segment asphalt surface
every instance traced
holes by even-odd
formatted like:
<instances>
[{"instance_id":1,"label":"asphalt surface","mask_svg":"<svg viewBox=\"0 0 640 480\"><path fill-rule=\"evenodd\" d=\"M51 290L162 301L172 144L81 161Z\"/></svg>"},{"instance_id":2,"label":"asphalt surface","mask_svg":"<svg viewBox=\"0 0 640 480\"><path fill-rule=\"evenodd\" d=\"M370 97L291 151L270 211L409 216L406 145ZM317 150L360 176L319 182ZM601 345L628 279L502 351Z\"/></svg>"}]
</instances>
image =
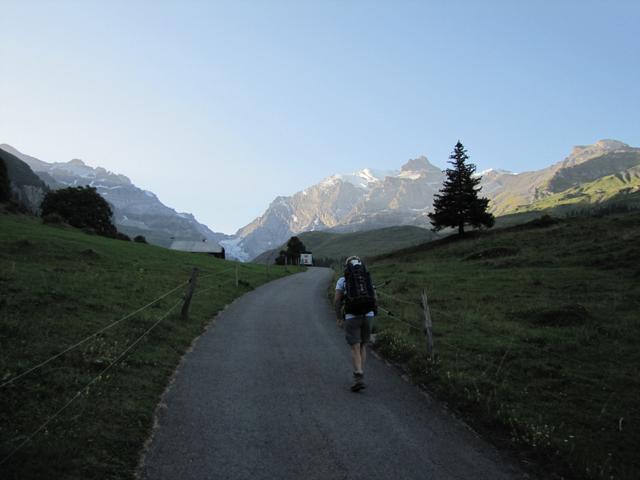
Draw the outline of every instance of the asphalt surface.
<instances>
[{"instance_id":1,"label":"asphalt surface","mask_svg":"<svg viewBox=\"0 0 640 480\"><path fill-rule=\"evenodd\" d=\"M341 330L337 328L326 292L333 273L327 269L314 269L266 284L236 301L217 317L212 328L200 337L192 351L185 356L157 411L157 425L139 470L140 478L177 480L208 479L504 479L524 478L521 472L436 403L401 378L396 370L370 354L366 368L367 389L359 393L350 392L351 372L349 351Z\"/></svg>"}]
</instances>

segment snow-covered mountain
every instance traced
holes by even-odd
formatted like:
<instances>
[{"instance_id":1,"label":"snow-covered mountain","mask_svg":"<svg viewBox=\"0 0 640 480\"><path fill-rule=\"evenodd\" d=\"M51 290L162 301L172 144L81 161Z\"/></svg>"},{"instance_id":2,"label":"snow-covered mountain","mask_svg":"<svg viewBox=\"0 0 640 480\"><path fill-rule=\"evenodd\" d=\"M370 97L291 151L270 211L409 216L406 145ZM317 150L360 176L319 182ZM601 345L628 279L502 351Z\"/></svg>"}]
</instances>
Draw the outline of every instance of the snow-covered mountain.
<instances>
[{"instance_id":1,"label":"snow-covered mountain","mask_svg":"<svg viewBox=\"0 0 640 480\"><path fill-rule=\"evenodd\" d=\"M119 230L131 236L142 235L152 244L168 247L174 239L185 240L206 240L212 242L219 242L231 236L211 231L207 226L198 222L192 214L177 212L163 204L154 193L138 188L126 176L111 172L101 167L92 167L78 159L62 163L49 163L22 153L9 145L3 144L0 148L25 162L50 188L55 189L71 186L91 186L112 205L114 212L114 222Z\"/></svg>"},{"instance_id":2,"label":"snow-covered mountain","mask_svg":"<svg viewBox=\"0 0 640 480\"><path fill-rule=\"evenodd\" d=\"M269 206L263 215L239 230L230 242L241 257L249 259L283 244L291 235L313 230L356 231L400 225L413 225L430 228L430 223L427 215L432 209L434 195L440 190L445 174L422 156L405 163L400 170L375 170L367 168L354 173L333 175L289 197L277 197ZM490 199L490 210L497 215L513 212L565 190L611 175L627 175L629 169L640 168L640 150L618 141L605 139L590 145L576 146L565 159L541 170L520 173L491 169L481 172L481 195Z\"/></svg>"},{"instance_id":3,"label":"snow-covered mountain","mask_svg":"<svg viewBox=\"0 0 640 480\"><path fill-rule=\"evenodd\" d=\"M352 173L332 175L313 185L290 196L276 197L263 214L231 236L213 232L189 214L177 212L162 204L153 193L136 188L127 177L89 166L79 160L52 164L24 155L7 145L0 145L4 149L26 162L52 189L70 185L93 185L114 207L116 224L119 229L131 235L142 234L155 244L167 246L172 238L193 240L205 238L223 245L229 258L249 260L266 251L280 246L292 235L307 231L326 230L349 232L401 225L412 225L431 228L427 214L431 211L434 196L440 189L445 176L443 171L433 165L423 156L408 161L399 170L376 170L368 168ZM491 169L481 172L481 195L490 198L490 210L497 215L517 211L558 194L612 175L626 179L619 188L634 188L640 166L640 150L615 140L602 140L594 144L575 147L565 159L541 170L518 173Z\"/></svg>"},{"instance_id":4,"label":"snow-covered mountain","mask_svg":"<svg viewBox=\"0 0 640 480\"><path fill-rule=\"evenodd\" d=\"M300 232L317 230L352 231L408 224L427 227L427 214L432 203L433 196L441 186L444 176L441 170L433 165L424 156L409 161L398 170L377 170L366 168L355 173L331 175L318 183L288 197L277 197L269 206L263 215L238 231L233 241L236 249L241 249L247 258L252 258L265 251L280 245L292 235Z\"/></svg>"}]
</instances>

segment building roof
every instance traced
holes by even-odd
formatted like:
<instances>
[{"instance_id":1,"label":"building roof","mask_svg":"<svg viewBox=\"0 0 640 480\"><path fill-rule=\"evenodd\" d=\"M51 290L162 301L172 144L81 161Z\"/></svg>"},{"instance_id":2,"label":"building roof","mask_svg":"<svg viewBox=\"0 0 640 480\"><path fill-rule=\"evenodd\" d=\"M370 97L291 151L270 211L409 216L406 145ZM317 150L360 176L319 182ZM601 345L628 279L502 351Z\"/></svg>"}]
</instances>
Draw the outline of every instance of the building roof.
<instances>
[{"instance_id":1,"label":"building roof","mask_svg":"<svg viewBox=\"0 0 640 480\"><path fill-rule=\"evenodd\" d=\"M169 248L173 250L183 251L195 253L221 253L223 249L218 243L211 241L204 241L182 240L175 240Z\"/></svg>"}]
</instances>

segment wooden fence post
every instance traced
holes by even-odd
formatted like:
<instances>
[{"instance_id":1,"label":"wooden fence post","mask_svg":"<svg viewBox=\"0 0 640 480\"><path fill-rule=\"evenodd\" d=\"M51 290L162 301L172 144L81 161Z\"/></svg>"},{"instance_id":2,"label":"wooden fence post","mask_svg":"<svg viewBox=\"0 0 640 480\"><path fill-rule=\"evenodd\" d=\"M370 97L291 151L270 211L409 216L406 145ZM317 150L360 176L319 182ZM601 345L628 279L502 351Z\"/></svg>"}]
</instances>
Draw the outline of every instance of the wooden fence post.
<instances>
[{"instance_id":1,"label":"wooden fence post","mask_svg":"<svg viewBox=\"0 0 640 480\"><path fill-rule=\"evenodd\" d=\"M195 289L198 272L199 271L197 268L193 268L192 272L187 288L187 290L184 297L184 301L181 312L181 316L183 321L188 320L188 313L191 299Z\"/></svg>"},{"instance_id":2,"label":"wooden fence post","mask_svg":"<svg viewBox=\"0 0 640 480\"><path fill-rule=\"evenodd\" d=\"M433 358L433 351L434 349L433 344L432 325L432 321L430 311L428 304L427 294L425 289L423 289L421 299L422 299L421 304L423 309L424 319L424 331L426 338L426 342L427 352L430 358Z\"/></svg>"},{"instance_id":3,"label":"wooden fence post","mask_svg":"<svg viewBox=\"0 0 640 480\"><path fill-rule=\"evenodd\" d=\"M235 275L235 285L237 289L239 285L239 275L238 268L239 268L237 263L236 262Z\"/></svg>"}]
</instances>

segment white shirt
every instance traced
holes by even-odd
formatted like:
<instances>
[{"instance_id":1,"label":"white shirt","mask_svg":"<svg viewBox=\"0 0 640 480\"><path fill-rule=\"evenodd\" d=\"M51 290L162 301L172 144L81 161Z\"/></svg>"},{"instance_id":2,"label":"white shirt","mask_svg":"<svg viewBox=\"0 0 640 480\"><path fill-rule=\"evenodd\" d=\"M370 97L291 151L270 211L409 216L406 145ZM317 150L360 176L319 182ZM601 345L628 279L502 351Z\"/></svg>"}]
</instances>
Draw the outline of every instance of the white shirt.
<instances>
[{"instance_id":1,"label":"white shirt","mask_svg":"<svg viewBox=\"0 0 640 480\"><path fill-rule=\"evenodd\" d=\"M340 277L337 282L336 285L335 290L337 291L341 291L344 295L345 289L345 279L344 277ZM354 318L357 316L349 313L345 313L345 319L349 319ZM373 311L371 311L366 314L367 317L373 317L375 316Z\"/></svg>"}]
</instances>

